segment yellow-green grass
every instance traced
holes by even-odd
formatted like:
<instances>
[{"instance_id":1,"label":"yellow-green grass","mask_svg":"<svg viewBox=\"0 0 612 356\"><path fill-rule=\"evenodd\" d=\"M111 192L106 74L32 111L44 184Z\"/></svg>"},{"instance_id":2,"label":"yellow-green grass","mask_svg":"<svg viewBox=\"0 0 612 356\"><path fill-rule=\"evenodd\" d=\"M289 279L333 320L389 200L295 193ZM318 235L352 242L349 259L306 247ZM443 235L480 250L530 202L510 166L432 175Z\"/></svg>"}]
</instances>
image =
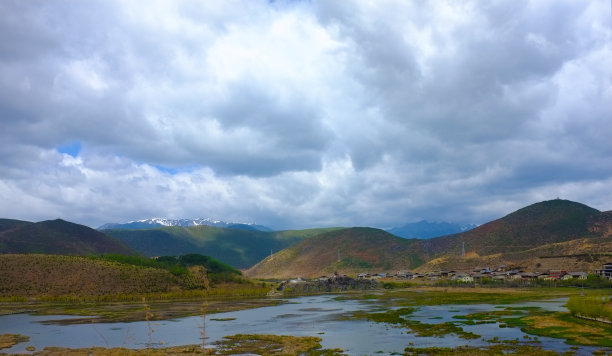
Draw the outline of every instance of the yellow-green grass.
<instances>
[{"instance_id":1,"label":"yellow-green grass","mask_svg":"<svg viewBox=\"0 0 612 356\"><path fill-rule=\"evenodd\" d=\"M575 316L589 318L605 322L612 323L612 291L607 295L572 296L568 300L567 306L568 310Z\"/></svg>"},{"instance_id":2,"label":"yellow-green grass","mask_svg":"<svg viewBox=\"0 0 612 356\"><path fill-rule=\"evenodd\" d=\"M520 327L523 332L533 335L565 339L568 344L596 346L608 347L612 346L612 328L607 324L574 317L570 313L545 311L538 308L531 308L509 307L504 310L498 310L468 314L469 315L457 315L453 318L463 320L461 324L476 324L486 322L499 322L501 327Z\"/></svg>"},{"instance_id":3,"label":"yellow-green grass","mask_svg":"<svg viewBox=\"0 0 612 356\"><path fill-rule=\"evenodd\" d=\"M532 313L528 316L520 318L519 324L523 324L521 330L527 333L540 336L545 336L566 339L567 344L612 347L612 327L608 324L574 317L568 313Z\"/></svg>"}]
</instances>

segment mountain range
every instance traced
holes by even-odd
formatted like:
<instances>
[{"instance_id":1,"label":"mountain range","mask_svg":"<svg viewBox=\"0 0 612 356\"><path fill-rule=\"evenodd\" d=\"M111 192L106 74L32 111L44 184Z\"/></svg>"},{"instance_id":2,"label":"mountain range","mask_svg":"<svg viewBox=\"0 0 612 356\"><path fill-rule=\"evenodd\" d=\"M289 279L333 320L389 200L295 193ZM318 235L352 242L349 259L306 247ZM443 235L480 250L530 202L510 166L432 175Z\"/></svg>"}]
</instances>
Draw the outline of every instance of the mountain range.
<instances>
[{"instance_id":1,"label":"mountain range","mask_svg":"<svg viewBox=\"0 0 612 356\"><path fill-rule=\"evenodd\" d=\"M196 253L209 256L224 262L235 268L249 268L273 252L277 252L299 241L338 228L309 229L305 230L265 231L215 227L204 225L196 226L173 226L144 229L106 229L100 231L121 241L132 248L149 257L168 255L181 255L191 253Z\"/></svg>"},{"instance_id":2,"label":"mountain range","mask_svg":"<svg viewBox=\"0 0 612 356\"><path fill-rule=\"evenodd\" d=\"M150 218L152 219L147 219L132 221L125 223L107 223L99 227L98 230L117 229L148 229L158 227L181 226L179 227L199 226L204 225L209 226L245 230L272 231L271 229L265 226L249 223L228 222L206 218L184 219Z\"/></svg>"},{"instance_id":3,"label":"mountain range","mask_svg":"<svg viewBox=\"0 0 612 356\"><path fill-rule=\"evenodd\" d=\"M269 278L283 278L289 276L308 277L331 273L386 272L401 270L469 269L478 266L511 265L529 268L590 268L601 260L612 260L612 211L602 212L580 203L558 199L533 204L467 231L428 239L401 238L379 229L362 227L275 231L210 226L202 224L191 226L165 226L142 229L104 229L100 231L58 219L36 223L18 220L0 219L0 253L29 253L83 255L114 253L132 255L161 256L197 253L210 256L236 268L249 269L246 273L250 277Z\"/></svg>"},{"instance_id":4,"label":"mountain range","mask_svg":"<svg viewBox=\"0 0 612 356\"><path fill-rule=\"evenodd\" d=\"M557 199L533 204L498 219L461 233L423 240L414 239L404 240L377 229L346 229L327 233L298 243L265 259L245 272L248 276L256 278L283 278L289 276L311 277L328 274L332 271L341 273L354 274L358 272L394 272L400 270L470 269L488 264L521 266L531 269L550 267L581 268L588 269L597 264L600 258L612 260L612 212L602 212L580 203Z\"/></svg>"}]
</instances>

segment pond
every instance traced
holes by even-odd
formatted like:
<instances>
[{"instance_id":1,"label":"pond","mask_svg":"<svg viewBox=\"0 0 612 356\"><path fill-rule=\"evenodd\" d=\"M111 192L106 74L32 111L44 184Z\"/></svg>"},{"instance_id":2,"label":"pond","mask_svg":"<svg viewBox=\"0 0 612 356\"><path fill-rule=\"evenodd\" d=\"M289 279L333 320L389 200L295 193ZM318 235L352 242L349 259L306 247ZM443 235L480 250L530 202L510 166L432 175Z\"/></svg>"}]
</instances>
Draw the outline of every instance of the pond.
<instances>
[{"instance_id":1,"label":"pond","mask_svg":"<svg viewBox=\"0 0 612 356\"><path fill-rule=\"evenodd\" d=\"M55 321L75 318L71 316L41 316L22 314L0 316L0 334L11 333L29 336L31 340L0 351L9 353L24 352L27 346L33 346L38 350L48 346L76 348L97 346L136 348L201 344L202 325L205 325L206 345L230 335L239 334L267 334L322 337L322 348L340 348L350 355L383 354L401 353L410 345L417 347L454 347L462 345L479 346L491 345L488 341L496 337L500 340L517 340L527 342L526 334L518 328L501 328L497 322L477 325L460 325L464 330L482 336L474 339L463 339L453 334L447 334L440 337L419 337L403 328L367 320L350 318L353 313L359 311L375 311L382 306L375 300L337 298L333 294L293 298L287 303L274 306L207 315L205 319L197 316L159 321L120 322L64 325ZM415 312L407 318L425 323L434 324L458 320L452 316L497 310L501 307L491 304L472 304L468 305L449 305L419 306ZM545 349L560 352L570 351L570 347L561 339L540 337L537 343ZM521 307L532 306L554 311L563 310L564 299L550 301L521 303ZM588 354L600 348L580 347L576 354Z\"/></svg>"}]
</instances>

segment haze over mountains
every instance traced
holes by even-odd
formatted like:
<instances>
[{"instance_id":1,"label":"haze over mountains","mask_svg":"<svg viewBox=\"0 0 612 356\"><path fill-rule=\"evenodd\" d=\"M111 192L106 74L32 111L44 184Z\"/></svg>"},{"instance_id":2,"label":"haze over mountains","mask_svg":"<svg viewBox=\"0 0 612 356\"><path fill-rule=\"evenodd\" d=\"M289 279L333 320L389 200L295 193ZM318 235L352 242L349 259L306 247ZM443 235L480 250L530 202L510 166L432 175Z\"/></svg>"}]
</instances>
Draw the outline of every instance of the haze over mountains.
<instances>
[{"instance_id":1,"label":"haze over mountains","mask_svg":"<svg viewBox=\"0 0 612 356\"><path fill-rule=\"evenodd\" d=\"M107 223L97 228L98 230L121 229L130 229L132 230L174 226L186 227L203 225L216 227L247 230L274 231L266 226L251 223L229 222L207 218L183 219L151 218L121 223ZM470 230L478 225L472 224L461 224L446 222L430 222L422 219L422 221L406 224L400 227L393 227L385 230L394 235L405 238L419 238L424 239L453 234Z\"/></svg>"},{"instance_id":2,"label":"haze over mountains","mask_svg":"<svg viewBox=\"0 0 612 356\"><path fill-rule=\"evenodd\" d=\"M394 227L386 230L394 235L405 238L417 238L426 239L463 232L470 230L478 226L474 224L460 224L445 222L431 222L424 220L421 221L407 224L400 227Z\"/></svg>"},{"instance_id":3,"label":"haze over mountains","mask_svg":"<svg viewBox=\"0 0 612 356\"><path fill-rule=\"evenodd\" d=\"M185 227L192 226L198 226L203 225L217 227L237 229L248 230L271 231L268 227L251 223L228 222L206 218L182 219L152 218L122 223L107 223L99 227L98 230L109 229L145 229L158 227L177 226Z\"/></svg>"},{"instance_id":4,"label":"haze over mountains","mask_svg":"<svg viewBox=\"0 0 612 356\"><path fill-rule=\"evenodd\" d=\"M100 231L119 240L143 254L150 257L165 255L181 255L191 253L207 255L224 262L236 268L249 268L273 252L277 252L305 238L311 237L336 228L297 230L278 231L272 232L216 227L204 225L183 227L179 226L162 227L150 229L109 229Z\"/></svg>"}]
</instances>

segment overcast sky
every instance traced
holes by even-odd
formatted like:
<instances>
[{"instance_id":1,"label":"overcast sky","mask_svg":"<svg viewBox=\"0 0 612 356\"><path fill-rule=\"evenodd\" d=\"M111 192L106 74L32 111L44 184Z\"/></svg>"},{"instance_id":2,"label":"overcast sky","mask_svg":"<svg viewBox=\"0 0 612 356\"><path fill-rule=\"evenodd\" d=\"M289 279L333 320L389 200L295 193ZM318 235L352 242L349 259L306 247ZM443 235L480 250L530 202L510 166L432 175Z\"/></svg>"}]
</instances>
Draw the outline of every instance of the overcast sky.
<instances>
[{"instance_id":1,"label":"overcast sky","mask_svg":"<svg viewBox=\"0 0 612 356\"><path fill-rule=\"evenodd\" d=\"M420 220L483 223L533 203L558 197L577 201L601 210L612 210L612 18L611 1L513 1L161 1L1 0L0 9L0 217L35 221L60 218L96 227L104 223L158 217L178 218L203 217L261 224L279 229L321 226L397 226Z\"/></svg>"}]
</instances>

